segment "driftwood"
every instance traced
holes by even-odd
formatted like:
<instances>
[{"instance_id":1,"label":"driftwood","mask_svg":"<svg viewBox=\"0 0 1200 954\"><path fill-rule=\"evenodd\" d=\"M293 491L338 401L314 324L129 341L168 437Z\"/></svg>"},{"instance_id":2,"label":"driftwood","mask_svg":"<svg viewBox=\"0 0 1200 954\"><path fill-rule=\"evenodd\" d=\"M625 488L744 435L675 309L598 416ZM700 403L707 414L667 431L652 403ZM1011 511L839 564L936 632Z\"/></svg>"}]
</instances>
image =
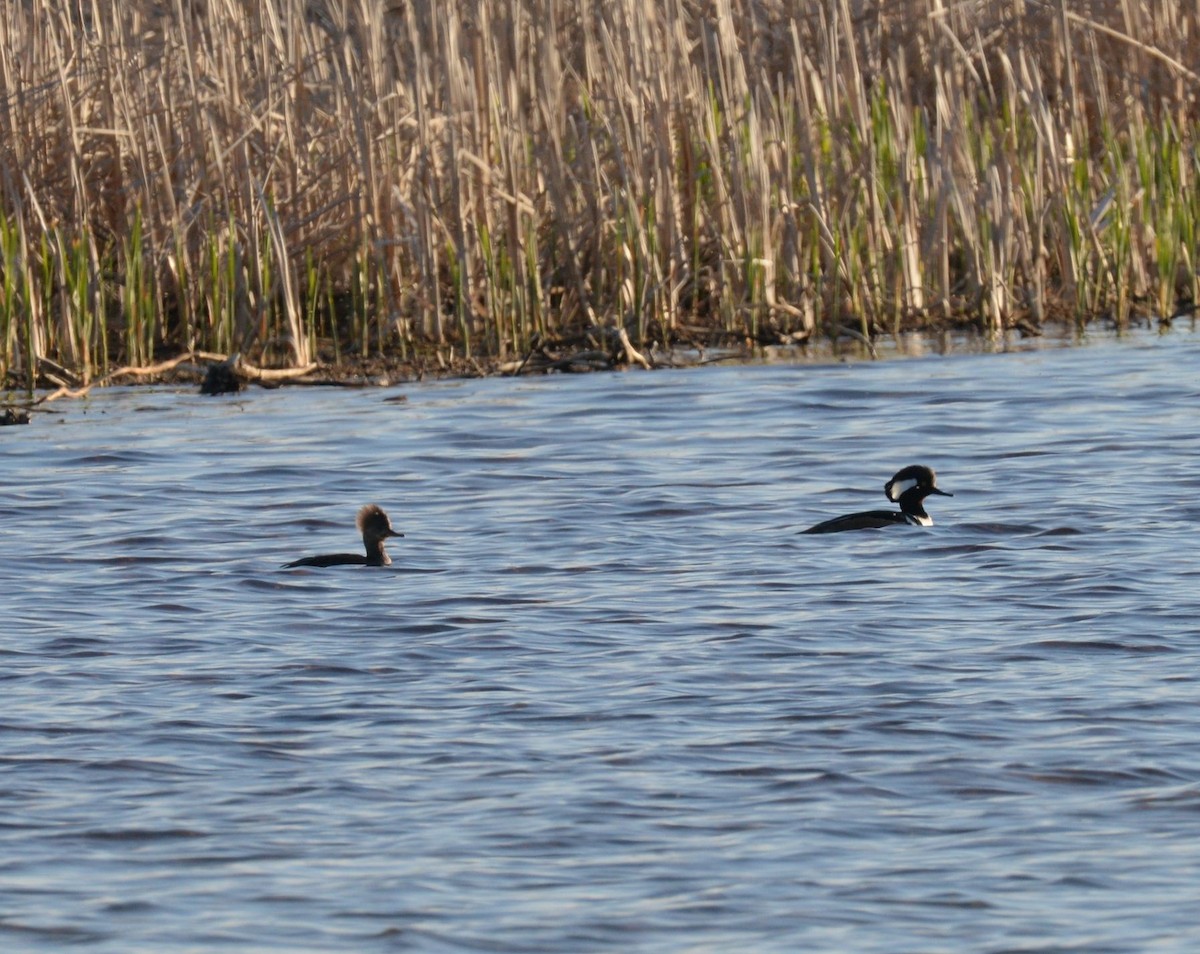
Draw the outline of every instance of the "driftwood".
<instances>
[{"instance_id":1,"label":"driftwood","mask_svg":"<svg viewBox=\"0 0 1200 954\"><path fill-rule=\"evenodd\" d=\"M616 332L618 340L622 347L625 359L631 364L638 364L647 370L651 370L651 365L645 356L633 348L626 331L624 327L619 327Z\"/></svg>"},{"instance_id":2,"label":"driftwood","mask_svg":"<svg viewBox=\"0 0 1200 954\"><path fill-rule=\"evenodd\" d=\"M64 397L76 398L84 396L93 388L110 384L116 379L123 376L149 376L166 372L193 359L197 355L188 353L166 361L147 366L127 366L119 368L88 384L80 387L71 387L65 384L35 401L34 405L45 403ZM66 371L54 364L55 370ZM41 358L40 363L48 363L47 359Z\"/></svg>"},{"instance_id":3,"label":"driftwood","mask_svg":"<svg viewBox=\"0 0 1200 954\"><path fill-rule=\"evenodd\" d=\"M563 342L554 347L548 344L538 334L533 337L529 350L521 360L502 363L496 369L501 374L512 376L558 372L569 373L609 370L624 365L638 365L648 370L654 366L651 360L634 348L624 327L610 328L592 328L592 333L570 342ZM597 333L608 346L607 350L597 347L594 337Z\"/></svg>"},{"instance_id":4,"label":"driftwood","mask_svg":"<svg viewBox=\"0 0 1200 954\"><path fill-rule=\"evenodd\" d=\"M269 382L276 382L300 378L318 369L319 363L311 362L301 367L278 369L259 368L242 362L239 366L240 371L252 381Z\"/></svg>"},{"instance_id":5,"label":"driftwood","mask_svg":"<svg viewBox=\"0 0 1200 954\"><path fill-rule=\"evenodd\" d=\"M243 362L238 354L226 355L200 351L185 353L174 358L153 364L141 366L123 366L85 385L75 387L63 380L76 377L64 368L44 358L39 359L39 366L46 365L50 373L46 375L61 385L57 389L42 396L30 405L35 406L62 398L78 398L87 395L93 388L106 386L123 377L148 377L161 374L192 363L197 374L203 370L196 362L207 362L210 368L215 365L229 366L237 377L246 381L269 382L278 382L307 375L319 367L315 362L299 368L275 369L260 368Z\"/></svg>"},{"instance_id":6,"label":"driftwood","mask_svg":"<svg viewBox=\"0 0 1200 954\"><path fill-rule=\"evenodd\" d=\"M318 363L309 363L301 367L281 369L268 369L256 367L243 361L239 352L208 365L201 387L201 394L212 395L237 392L243 389L248 382L253 382L274 384L287 380L297 380L317 369Z\"/></svg>"}]
</instances>

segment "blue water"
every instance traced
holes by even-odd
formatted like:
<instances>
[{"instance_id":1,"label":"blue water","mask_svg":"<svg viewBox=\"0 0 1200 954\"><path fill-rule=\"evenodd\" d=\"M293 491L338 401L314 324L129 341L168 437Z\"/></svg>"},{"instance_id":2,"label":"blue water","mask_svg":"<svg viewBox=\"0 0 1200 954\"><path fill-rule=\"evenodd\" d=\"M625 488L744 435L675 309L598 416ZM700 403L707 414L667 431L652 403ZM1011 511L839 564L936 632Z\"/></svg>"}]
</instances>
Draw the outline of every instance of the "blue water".
<instances>
[{"instance_id":1,"label":"blue water","mask_svg":"<svg viewBox=\"0 0 1200 954\"><path fill-rule=\"evenodd\" d=\"M212 400L183 389L108 390L0 434L0 946L6 951L779 951L934 952L1200 950L1200 559L1200 337L1185 332L1065 350L838 365L717 366L683 371L423 384L388 390L287 389ZM928 463L954 498L930 498L935 527L807 537L795 531L837 513L886 506L881 485L901 465ZM402 531L389 568L279 569L302 554L356 549L355 510L375 501Z\"/></svg>"}]
</instances>

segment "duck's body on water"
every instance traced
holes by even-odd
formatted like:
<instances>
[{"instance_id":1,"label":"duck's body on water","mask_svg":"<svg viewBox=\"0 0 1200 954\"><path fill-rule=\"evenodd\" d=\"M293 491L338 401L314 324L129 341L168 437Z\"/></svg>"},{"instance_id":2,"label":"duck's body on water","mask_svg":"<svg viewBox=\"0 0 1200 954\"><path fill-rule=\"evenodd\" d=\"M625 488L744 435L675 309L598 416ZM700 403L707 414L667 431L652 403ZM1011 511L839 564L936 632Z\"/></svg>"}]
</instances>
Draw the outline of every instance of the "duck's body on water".
<instances>
[{"instance_id":1,"label":"duck's body on water","mask_svg":"<svg viewBox=\"0 0 1200 954\"><path fill-rule=\"evenodd\" d=\"M367 504L359 510L356 523L363 539L365 554L339 553L306 557L283 565L284 568L305 567L326 567L344 565L385 566L392 564L384 545L388 537L404 537L403 533L394 530L387 515L377 504Z\"/></svg>"},{"instance_id":2,"label":"duck's body on water","mask_svg":"<svg viewBox=\"0 0 1200 954\"><path fill-rule=\"evenodd\" d=\"M888 499L901 505L898 511L880 510L860 512L826 520L801 532L806 533L827 533L866 529L882 528L897 525L931 526L933 521L922 505L928 495L954 496L936 487L936 475L931 468L921 465L911 465L897 472L885 485L885 493Z\"/></svg>"}]
</instances>

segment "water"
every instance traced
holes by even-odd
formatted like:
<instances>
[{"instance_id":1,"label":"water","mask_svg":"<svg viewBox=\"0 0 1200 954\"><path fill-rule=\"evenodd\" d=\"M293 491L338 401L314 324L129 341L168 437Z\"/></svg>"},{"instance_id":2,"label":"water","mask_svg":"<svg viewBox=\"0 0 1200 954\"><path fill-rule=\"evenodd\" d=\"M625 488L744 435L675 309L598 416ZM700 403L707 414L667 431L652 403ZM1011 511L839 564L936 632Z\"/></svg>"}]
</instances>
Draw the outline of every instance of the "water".
<instances>
[{"instance_id":1,"label":"water","mask_svg":"<svg viewBox=\"0 0 1200 954\"><path fill-rule=\"evenodd\" d=\"M1195 542L1200 513L1200 340L1179 334L1070 350L822 367L784 365L416 385L397 391L283 390L215 400L176 390L109 391L0 433L0 616L0 943L4 950L183 951L782 951L933 952L1197 950L1200 864L1200 573ZM881 486L897 467L927 462L955 497L930 499L936 527L816 537L794 532L836 513L885 506ZM280 563L308 553L354 549L356 508L380 502L407 537L393 542L391 569L279 570Z\"/></svg>"}]
</instances>

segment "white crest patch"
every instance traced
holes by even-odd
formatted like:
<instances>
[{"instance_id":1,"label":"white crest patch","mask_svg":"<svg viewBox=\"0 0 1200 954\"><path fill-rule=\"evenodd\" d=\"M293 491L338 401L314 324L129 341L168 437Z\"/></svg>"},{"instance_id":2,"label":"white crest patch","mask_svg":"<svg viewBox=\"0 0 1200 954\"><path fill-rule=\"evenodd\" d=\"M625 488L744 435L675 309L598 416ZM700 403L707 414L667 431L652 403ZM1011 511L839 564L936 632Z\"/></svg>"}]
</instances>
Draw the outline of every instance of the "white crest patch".
<instances>
[{"instance_id":1,"label":"white crest patch","mask_svg":"<svg viewBox=\"0 0 1200 954\"><path fill-rule=\"evenodd\" d=\"M888 499L894 502L898 501L902 494L918 485L918 481L912 478L901 481L890 481L886 488Z\"/></svg>"}]
</instances>

